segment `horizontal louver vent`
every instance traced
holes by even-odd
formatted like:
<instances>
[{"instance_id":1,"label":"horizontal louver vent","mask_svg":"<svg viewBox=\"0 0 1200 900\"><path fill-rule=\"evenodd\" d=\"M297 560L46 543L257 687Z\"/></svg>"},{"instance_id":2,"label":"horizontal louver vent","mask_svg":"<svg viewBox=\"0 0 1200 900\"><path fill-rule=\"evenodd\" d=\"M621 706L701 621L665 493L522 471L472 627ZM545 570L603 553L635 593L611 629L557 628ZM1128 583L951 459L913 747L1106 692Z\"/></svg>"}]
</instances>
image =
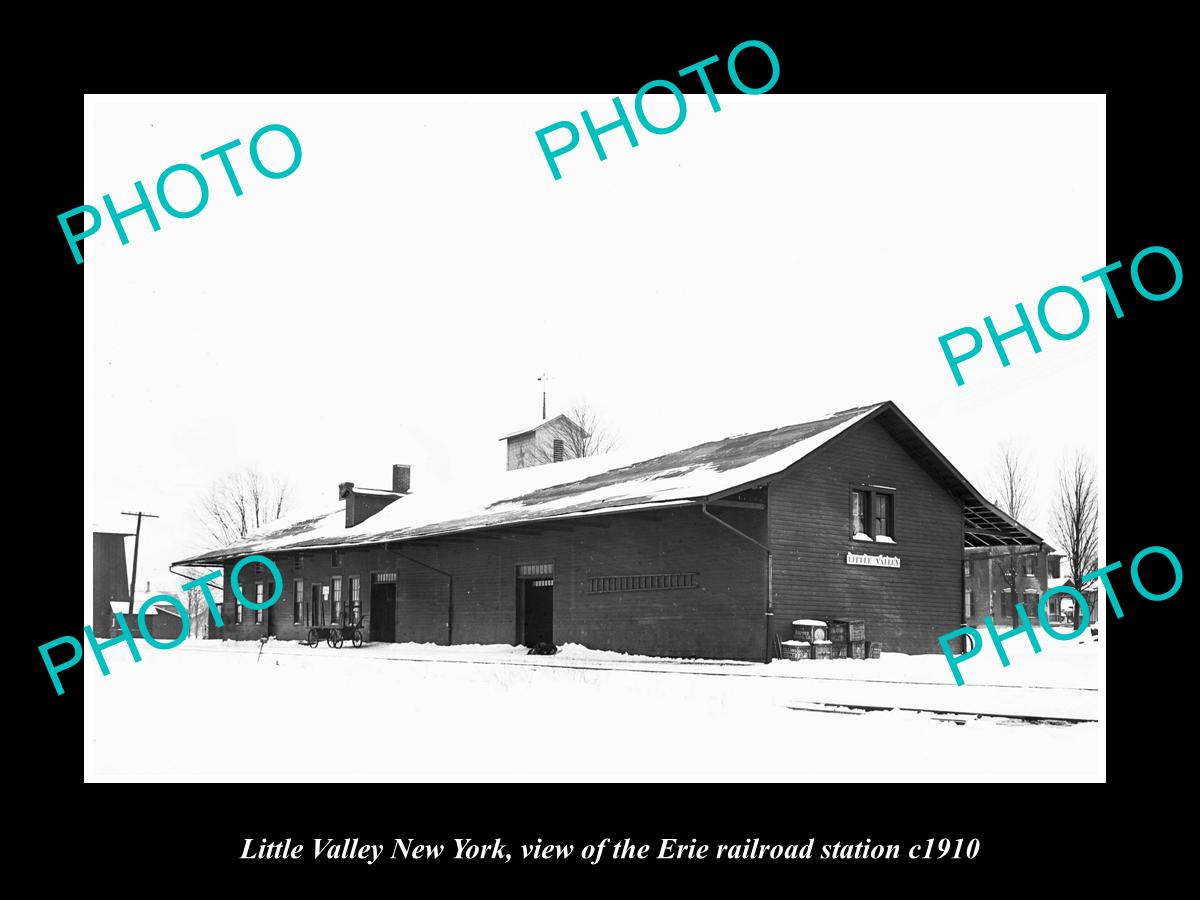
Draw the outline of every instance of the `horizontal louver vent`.
<instances>
[{"instance_id":1,"label":"horizontal louver vent","mask_svg":"<svg viewBox=\"0 0 1200 900\"><path fill-rule=\"evenodd\" d=\"M589 593L605 593L697 588L696 573L594 577L589 579Z\"/></svg>"}]
</instances>

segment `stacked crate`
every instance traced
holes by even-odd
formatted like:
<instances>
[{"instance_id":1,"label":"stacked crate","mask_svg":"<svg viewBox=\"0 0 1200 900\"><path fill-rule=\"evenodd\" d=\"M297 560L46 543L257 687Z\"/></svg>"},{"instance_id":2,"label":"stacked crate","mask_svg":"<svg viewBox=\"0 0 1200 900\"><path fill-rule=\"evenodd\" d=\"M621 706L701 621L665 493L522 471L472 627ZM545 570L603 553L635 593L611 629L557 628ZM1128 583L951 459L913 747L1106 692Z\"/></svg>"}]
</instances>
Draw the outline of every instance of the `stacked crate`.
<instances>
[{"instance_id":1,"label":"stacked crate","mask_svg":"<svg viewBox=\"0 0 1200 900\"><path fill-rule=\"evenodd\" d=\"M797 619L793 621L793 638L781 643L784 659L798 660L803 659L821 660L826 659L879 659L882 649L882 641L867 641L866 636L866 624L864 620L836 620Z\"/></svg>"},{"instance_id":2,"label":"stacked crate","mask_svg":"<svg viewBox=\"0 0 1200 900\"><path fill-rule=\"evenodd\" d=\"M828 626L825 621L812 619L793 620L793 640L808 642L823 641L828 640Z\"/></svg>"},{"instance_id":3,"label":"stacked crate","mask_svg":"<svg viewBox=\"0 0 1200 900\"><path fill-rule=\"evenodd\" d=\"M830 659L831 644L827 639L827 624L821 620L809 619L793 620L793 639L783 643L785 658L796 659Z\"/></svg>"},{"instance_id":4,"label":"stacked crate","mask_svg":"<svg viewBox=\"0 0 1200 900\"><path fill-rule=\"evenodd\" d=\"M867 642L865 636L865 620L830 620L830 638L845 648L844 658L863 659L867 658Z\"/></svg>"},{"instance_id":5,"label":"stacked crate","mask_svg":"<svg viewBox=\"0 0 1200 900\"><path fill-rule=\"evenodd\" d=\"M792 640L788 640L781 643L784 659L793 660L800 660L811 659L812 647L811 642Z\"/></svg>"}]
</instances>

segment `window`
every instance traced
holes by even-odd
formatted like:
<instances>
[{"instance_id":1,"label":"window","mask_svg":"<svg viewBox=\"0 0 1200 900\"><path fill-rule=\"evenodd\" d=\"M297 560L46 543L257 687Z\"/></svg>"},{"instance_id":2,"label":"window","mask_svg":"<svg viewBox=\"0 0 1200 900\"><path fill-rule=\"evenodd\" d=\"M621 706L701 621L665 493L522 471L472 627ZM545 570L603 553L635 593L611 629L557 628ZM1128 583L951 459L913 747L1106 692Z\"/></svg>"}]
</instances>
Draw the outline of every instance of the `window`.
<instances>
[{"instance_id":1,"label":"window","mask_svg":"<svg viewBox=\"0 0 1200 900\"><path fill-rule=\"evenodd\" d=\"M851 534L854 539L870 539L869 531L868 510L870 506L870 491L853 490L851 496Z\"/></svg>"},{"instance_id":2,"label":"window","mask_svg":"<svg viewBox=\"0 0 1200 900\"><path fill-rule=\"evenodd\" d=\"M972 595L970 590L966 590L964 596L964 618L969 620L972 615Z\"/></svg>"},{"instance_id":3,"label":"window","mask_svg":"<svg viewBox=\"0 0 1200 900\"><path fill-rule=\"evenodd\" d=\"M264 584L261 582L256 582L255 587L255 603L260 604L264 603ZM263 621L264 609L255 609L255 624L262 624Z\"/></svg>"},{"instance_id":4,"label":"window","mask_svg":"<svg viewBox=\"0 0 1200 900\"><path fill-rule=\"evenodd\" d=\"M560 438L553 439L553 461L556 462L563 461L565 456L564 445L564 441Z\"/></svg>"},{"instance_id":5,"label":"window","mask_svg":"<svg viewBox=\"0 0 1200 900\"><path fill-rule=\"evenodd\" d=\"M242 604L235 599L234 603L235 607L235 623L238 625L242 624L243 610Z\"/></svg>"},{"instance_id":6,"label":"window","mask_svg":"<svg viewBox=\"0 0 1200 900\"><path fill-rule=\"evenodd\" d=\"M875 493L874 497L875 503L875 528L873 534L877 542L887 538L887 542L891 542L893 533L893 517L894 495L887 493Z\"/></svg>"},{"instance_id":7,"label":"window","mask_svg":"<svg viewBox=\"0 0 1200 900\"><path fill-rule=\"evenodd\" d=\"M332 567L341 567L343 556L341 552L336 549L332 551L331 563Z\"/></svg>"},{"instance_id":8,"label":"window","mask_svg":"<svg viewBox=\"0 0 1200 900\"><path fill-rule=\"evenodd\" d=\"M894 489L888 488L874 489L874 485L861 488L851 488L850 532L851 538L855 540L868 541L872 540L883 543L895 543L895 529L894 514L895 500Z\"/></svg>"},{"instance_id":9,"label":"window","mask_svg":"<svg viewBox=\"0 0 1200 900\"><path fill-rule=\"evenodd\" d=\"M1015 595L1011 588L1004 588L1003 591L1001 611L1002 616L1009 618L1015 616Z\"/></svg>"},{"instance_id":10,"label":"window","mask_svg":"<svg viewBox=\"0 0 1200 900\"><path fill-rule=\"evenodd\" d=\"M263 565L260 563L254 563L253 574L258 575L263 574Z\"/></svg>"},{"instance_id":11,"label":"window","mask_svg":"<svg viewBox=\"0 0 1200 900\"><path fill-rule=\"evenodd\" d=\"M1035 556L1027 556L1025 559L1025 574L1033 576L1036 575L1036 565L1037 561Z\"/></svg>"},{"instance_id":12,"label":"window","mask_svg":"<svg viewBox=\"0 0 1200 900\"><path fill-rule=\"evenodd\" d=\"M361 617L360 581L359 576L351 576L349 580L350 588L350 614L352 623L357 624L361 624Z\"/></svg>"},{"instance_id":13,"label":"window","mask_svg":"<svg viewBox=\"0 0 1200 900\"><path fill-rule=\"evenodd\" d=\"M304 596L304 582L301 580L295 580L293 594L294 602L294 612L293 623L299 625L305 623L304 612L305 603Z\"/></svg>"},{"instance_id":14,"label":"window","mask_svg":"<svg viewBox=\"0 0 1200 900\"><path fill-rule=\"evenodd\" d=\"M697 588L696 573L677 573L675 574L594 577L589 579L589 593L613 593L631 591L643 591Z\"/></svg>"},{"instance_id":15,"label":"window","mask_svg":"<svg viewBox=\"0 0 1200 900\"><path fill-rule=\"evenodd\" d=\"M329 622L342 622L342 577L332 577L331 583L332 591L332 617Z\"/></svg>"},{"instance_id":16,"label":"window","mask_svg":"<svg viewBox=\"0 0 1200 900\"><path fill-rule=\"evenodd\" d=\"M972 560L968 558L964 560L963 571L964 576L968 576L968 577L972 575Z\"/></svg>"},{"instance_id":17,"label":"window","mask_svg":"<svg viewBox=\"0 0 1200 900\"><path fill-rule=\"evenodd\" d=\"M297 554L294 559L294 570L299 571L303 570L303 564L304 560L302 554Z\"/></svg>"}]
</instances>

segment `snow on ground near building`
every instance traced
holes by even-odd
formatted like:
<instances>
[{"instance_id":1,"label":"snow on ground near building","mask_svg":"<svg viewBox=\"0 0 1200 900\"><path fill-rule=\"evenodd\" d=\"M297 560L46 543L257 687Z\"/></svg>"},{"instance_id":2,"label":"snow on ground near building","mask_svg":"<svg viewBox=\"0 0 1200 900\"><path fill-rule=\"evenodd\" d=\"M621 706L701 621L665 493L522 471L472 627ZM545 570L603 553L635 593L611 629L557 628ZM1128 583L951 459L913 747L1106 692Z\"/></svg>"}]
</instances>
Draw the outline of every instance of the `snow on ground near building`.
<instances>
[{"instance_id":1,"label":"snow on ground near building","mask_svg":"<svg viewBox=\"0 0 1200 900\"><path fill-rule=\"evenodd\" d=\"M292 780L653 779L948 779L1101 780L1099 724L1054 725L969 717L963 725L903 709L857 714L838 704L1083 718L1098 717L1098 642L1058 643L1035 656L1023 638L1007 641L1012 665L1002 669L990 648L964 665L965 687L956 687L943 657L885 654L881 660L776 661L771 664L659 659L567 646L556 657L530 656L511 646L454 646L399 644L311 648L294 642L187 641L175 650L157 651L138 641L143 660L135 665L123 646L108 651L112 675L102 678L94 660L86 659L85 778L89 780ZM1066 760L1059 772L1045 763Z\"/></svg>"}]
</instances>

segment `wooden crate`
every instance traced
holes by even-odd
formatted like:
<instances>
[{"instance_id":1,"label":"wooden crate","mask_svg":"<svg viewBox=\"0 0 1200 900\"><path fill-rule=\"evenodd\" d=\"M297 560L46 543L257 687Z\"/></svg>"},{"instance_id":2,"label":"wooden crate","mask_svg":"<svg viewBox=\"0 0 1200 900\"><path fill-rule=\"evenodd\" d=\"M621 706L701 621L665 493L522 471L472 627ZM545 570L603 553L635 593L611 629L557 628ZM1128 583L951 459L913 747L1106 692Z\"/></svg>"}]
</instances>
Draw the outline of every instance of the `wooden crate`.
<instances>
[{"instance_id":1,"label":"wooden crate","mask_svg":"<svg viewBox=\"0 0 1200 900\"><path fill-rule=\"evenodd\" d=\"M882 642L878 641L869 641L867 647L867 657L871 659L879 659L882 651Z\"/></svg>"},{"instance_id":2,"label":"wooden crate","mask_svg":"<svg viewBox=\"0 0 1200 900\"><path fill-rule=\"evenodd\" d=\"M826 640L822 641L814 641L812 644L812 658L815 660L828 659L833 659L833 642Z\"/></svg>"},{"instance_id":3,"label":"wooden crate","mask_svg":"<svg viewBox=\"0 0 1200 900\"><path fill-rule=\"evenodd\" d=\"M845 621L833 620L829 622L827 638L836 644L840 643L843 644L849 640L847 624Z\"/></svg>"},{"instance_id":4,"label":"wooden crate","mask_svg":"<svg viewBox=\"0 0 1200 900\"><path fill-rule=\"evenodd\" d=\"M865 640L865 620L833 620L832 625L844 626L846 633L845 640L850 641L858 641Z\"/></svg>"},{"instance_id":5,"label":"wooden crate","mask_svg":"<svg viewBox=\"0 0 1200 900\"><path fill-rule=\"evenodd\" d=\"M833 659L847 659L847 643L844 641L838 642L834 641L833 644Z\"/></svg>"},{"instance_id":6,"label":"wooden crate","mask_svg":"<svg viewBox=\"0 0 1200 900\"><path fill-rule=\"evenodd\" d=\"M811 655L812 647L811 643L794 640L784 641L781 645L784 659L793 660L804 660L811 659Z\"/></svg>"},{"instance_id":7,"label":"wooden crate","mask_svg":"<svg viewBox=\"0 0 1200 900\"><path fill-rule=\"evenodd\" d=\"M821 620L809 619L793 620L793 640L810 643L827 640L827 623Z\"/></svg>"},{"instance_id":8,"label":"wooden crate","mask_svg":"<svg viewBox=\"0 0 1200 900\"><path fill-rule=\"evenodd\" d=\"M848 642L848 658L861 660L866 658L867 646L866 640L853 640Z\"/></svg>"}]
</instances>

